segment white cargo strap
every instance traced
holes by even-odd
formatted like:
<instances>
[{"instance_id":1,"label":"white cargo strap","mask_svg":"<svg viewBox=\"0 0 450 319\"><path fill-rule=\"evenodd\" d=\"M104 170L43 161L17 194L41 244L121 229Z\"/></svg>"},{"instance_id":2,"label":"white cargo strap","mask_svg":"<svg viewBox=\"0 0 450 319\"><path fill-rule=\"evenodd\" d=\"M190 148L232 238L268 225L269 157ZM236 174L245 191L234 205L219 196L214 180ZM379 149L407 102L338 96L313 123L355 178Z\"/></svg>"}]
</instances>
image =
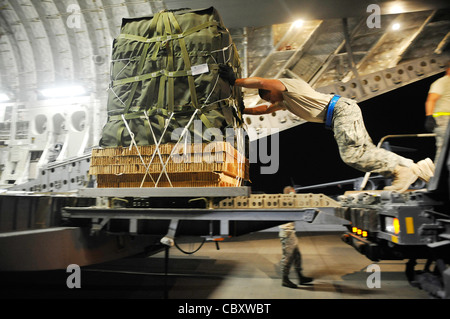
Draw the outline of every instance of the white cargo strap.
<instances>
[{"instance_id":1,"label":"white cargo strap","mask_svg":"<svg viewBox=\"0 0 450 319\"><path fill-rule=\"evenodd\" d=\"M166 123L164 131L161 136L159 141L157 141L156 137L153 130L151 123L146 110L144 110L144 115L149 125L150 130L155 144L155 150L153 153L149 163L148 164L146 172L140 186L142 189L147 174L150 167L157 152L159 158L162 165L164 165L164 162L161 155L159 148L161 141L165 134L164 134L168 126L173 115L173 113L171 113L171 115L169 119ZM165 174L171 187L174 187L173 186L167 172L167 170L163 166L163 171Z\"/></svg>"},{"instance_id":2,"label":"white cargo strap","mask_svg":"<svg viewBox=\"0 0 450 319\"><path fill-rule=\"evenodd\" d=\"M126 120L124 115L122 113L122 119L129 134L131 138L131 142L129 148L130 151L134 145L141 161L144 166L148 172L149 166L148 168L138 148L134 138L134 134L131 130ZM150 174L150 178L152 179L152 182L154 182L153 178ZM141 186L142 188L142 185Z\"/></svg>"},{"instance_id":3,"label":"white cargo strap","mask_svg":"<svg viewBox=\"0 0 450 319\"><path fill-rule=\"evenodd\" d=\"M231 44L221 49L216 50L212 51L211 52L211 53L222 52L223 56L223 60L225 64L231 59L232 53L233 52L230 52L228 58L226 58L225 53L228 50L233 48L233 43L231 43Z\"/></svg>"},{"instance_id":4,"label":"white cargo strap","mask_svg":"<svg viewBox=\"0 0 450 319\"><path fill-rule=\"evenodd\" d=\"M172 118L174 114L175 113L171 113L170 117L166 121L166 123L163 131L161 135L160 139L158 143L158 145L160 145L169 125ZM141 189L143 186L143 184L148 173L150 166L150 164L147 167L146 172L141 183ZM157 187L156 183L155 182L152 177L152 181L155 183L155 187ZM165 167L164 166L162 171L165 171ZM150 162L153 160L153 156Z\"/></svg>"},{"instance_id":5,"label":"white cargo strap","mask_svg":"<svg viewBox=\"0 0 450 319\"><path fill-rule=\"evenodd\" d=\"M166 167L169 161L172 157L174 152L177 148L178 145L188 130L189 127L191 126L192 122L199 111L199 109L196 109L192 115L188 123L184 128L178 140L172 150L168 158L163 166L162 171L159 175L159 176L155 184L155 186L156 188L158 184L163 173L166 169Z\"/></svg>"}]
</instances>

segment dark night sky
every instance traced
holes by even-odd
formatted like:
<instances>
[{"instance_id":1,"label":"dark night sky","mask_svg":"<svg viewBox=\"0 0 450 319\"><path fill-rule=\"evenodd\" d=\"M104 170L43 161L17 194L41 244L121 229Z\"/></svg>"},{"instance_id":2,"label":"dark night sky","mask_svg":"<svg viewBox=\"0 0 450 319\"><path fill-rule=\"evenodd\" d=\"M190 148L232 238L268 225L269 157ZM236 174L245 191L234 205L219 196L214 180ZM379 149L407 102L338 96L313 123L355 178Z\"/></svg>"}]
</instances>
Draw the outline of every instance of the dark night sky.
<instances>
[{"instance_id":1,"label":"dark night sky","mask_svg":"<svg viewBox=\"0 0 450 319\"><path fill-rule=\"evenodd\" d=\"M323 124L311 123L306 123L279 133L280 147L280 166L278 172L272 175L263 175L259 174L261 163L251 164L250 173L252 192L279 193L285 186L294 184L305 186L361 177L365 174L347 166L340 158L335 140L331 131L324 129ZM424 127L425 114L424 107L429 88L432 82L445 74L441 73L397 89L359 104L362 111L366 127L375 145L386 135L395 134L407 134L426 133ZM390 140L391 145L409 148L415 151L399 152L399 154L417 161L427 157L434 158L434 138L408 138Z\"/></svg>"}]
</instances>

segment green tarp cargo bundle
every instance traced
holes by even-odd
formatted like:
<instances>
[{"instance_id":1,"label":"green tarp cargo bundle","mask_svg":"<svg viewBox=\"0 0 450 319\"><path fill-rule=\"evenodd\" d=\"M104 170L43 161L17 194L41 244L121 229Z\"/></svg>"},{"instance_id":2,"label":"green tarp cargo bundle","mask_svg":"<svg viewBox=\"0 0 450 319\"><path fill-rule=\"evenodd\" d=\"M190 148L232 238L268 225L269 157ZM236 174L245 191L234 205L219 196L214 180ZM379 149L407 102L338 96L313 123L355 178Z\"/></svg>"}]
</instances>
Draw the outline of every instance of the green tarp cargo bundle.
<instances>
[{"instance_id":1,"label":"green tarp cargo bundle","mask_svg":"<svg viewBox=\"0 0 450 319\"><path fill-rule=\"evenodd\" d=\"M124 19L119 36L114 40L111 67L111 80L108 96L108 118L102 132L99 147L112 147L129 146L135 143L140 146L178 142L174 136L179 136L180 128L188 128L189 135L193 133L204 142L211 142L211 134L204 134L207 129L219 129L224 137L228 128L238 128L243 126L242 115L243 106L241 89L231 86L218 76L219 64L223 63L232 66L239 78L241 70L239 56L228 30L224 25L216 9L212 8L198 10L162 11L151 17Z\"/></svg>"},{"instance_id":2,"label":"green tarp cargo bundle","mask_svg":"<svg viewBox=\"0 0 450 319\"><path fill-rule=\"evenodd\" d=\"M97 176L97 187L234 187L249 179L248 161L243 154L247 153L247 136L243 132L242 112L244 108L241 89L231 86L219 76L219 63L232 66L238 78L241 70L239 57L235 46L217 11L213 7L200 10L161 11L152 17L124 19L120 35L114 40L111 67L111 79L107 106L108 116L98 148L93 150L90 173ZM179 149L185 153L179 156Z\"/></svg>"}]
</instances>

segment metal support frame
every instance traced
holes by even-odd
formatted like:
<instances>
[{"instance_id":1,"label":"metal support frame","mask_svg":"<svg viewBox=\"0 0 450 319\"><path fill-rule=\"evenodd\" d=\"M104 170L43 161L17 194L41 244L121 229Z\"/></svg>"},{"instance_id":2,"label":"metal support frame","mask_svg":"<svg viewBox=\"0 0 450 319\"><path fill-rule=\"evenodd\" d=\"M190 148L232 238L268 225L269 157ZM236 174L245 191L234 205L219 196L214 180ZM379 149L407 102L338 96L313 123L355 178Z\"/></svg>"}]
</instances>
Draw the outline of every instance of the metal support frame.
<instances>
[{"instance_id":1,"label":"metal support frame","mask_svg":"<svg viewBox=\"0 0 450 319\"><path fill-rule=\"evenodd\" d=\"M347 52L347 55L348 61L354 77L356 81L360 84L359 74L354 60L353 51L351 45L351 40L348 28L348 22L347 18L343 18L345 19L342 19L343 32L345 39L345 44ZM362 95L364 95L365 94L364 89L362 85L358 86L360 90Z\"/></svg>"},{"instance_id":2,"label":"metal support frame","mask_svg":"<svg viewBox=\"0 0 450 319\"><path fill-rule=\"evenodd\" d=\"M63 217L70 219L91 219L93 223L91 231L98 231L108 222L113 219L130 220L134 226L129 228L137 229L137 220L170 220L168 231L161 242L166 245L172 246L178 225L180 220L190 220L203 221L207 220L220 222L220 236L229 236L229 221L274 221L287 222L296 221L313 222L319 212L320 211L334 215L334 208L308 208L286 209L194 209L177 208L175 209L165 208L107 208L85 207L64 207ZM102 223L98 224L98 219L102 219Z\"/></svg>"},{"instance_id":3,"label":"metal support frame","mask_svg":"<svg viewBox=\"0 0 450 319\"><path fill-rule=\"evenodd\" d=\"M99 232L110 220L110 218L106 217L105 217L100 221L102 222L99 222L99 218L94 218L92 219L91 234L92 235Z\"/></svg>"}]
</instances>

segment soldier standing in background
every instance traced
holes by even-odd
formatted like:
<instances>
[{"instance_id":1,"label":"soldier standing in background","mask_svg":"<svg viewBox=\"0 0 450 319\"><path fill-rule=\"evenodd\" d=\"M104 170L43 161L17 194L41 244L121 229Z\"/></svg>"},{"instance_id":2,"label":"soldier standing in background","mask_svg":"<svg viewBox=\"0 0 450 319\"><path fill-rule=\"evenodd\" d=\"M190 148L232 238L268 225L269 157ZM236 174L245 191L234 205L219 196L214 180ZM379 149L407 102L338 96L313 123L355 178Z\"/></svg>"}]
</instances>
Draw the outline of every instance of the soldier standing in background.
<instances>
[{"instance_id":1,"label":"soldier standing in background","mask_svg":"<svg viewBox=\"0 0 450 319\"><path fill-rule=\"evenodd\" d=\"M434 82L433 82L430 88L425 105L425 112L426 116L425 127L428 132L434 132L436 135L436 145L435 162L437 161L443 145L445 135L450 118L450 61L448 61L446 67L446 74Z\"/></svg>"},{"instance_id":2,"label":"soldier standing in background","mask_svg":"<svg viewBox=\"0 0 450 319\"><path fill-rule=\"evenodd\" d=\"M298 276L300 285L310 283L314 279L309 277L303 276L302 271L302 260L300 251L298 247L298 242L296 234L295 226L295 222L290 222L279 226L279 237L281 242L282 250L281 266L282 276L282 286L292 288L297 288L298 286L289 279L290 268L293 266ZM296 193L293 187L287 186L284 190L284 194Z\"/></svg>"}]
</instances>

